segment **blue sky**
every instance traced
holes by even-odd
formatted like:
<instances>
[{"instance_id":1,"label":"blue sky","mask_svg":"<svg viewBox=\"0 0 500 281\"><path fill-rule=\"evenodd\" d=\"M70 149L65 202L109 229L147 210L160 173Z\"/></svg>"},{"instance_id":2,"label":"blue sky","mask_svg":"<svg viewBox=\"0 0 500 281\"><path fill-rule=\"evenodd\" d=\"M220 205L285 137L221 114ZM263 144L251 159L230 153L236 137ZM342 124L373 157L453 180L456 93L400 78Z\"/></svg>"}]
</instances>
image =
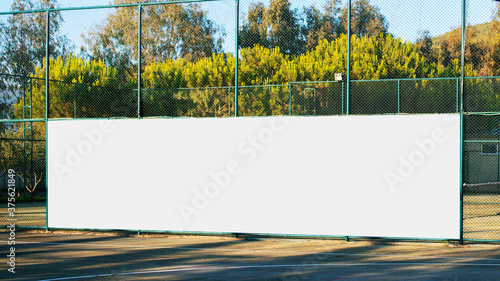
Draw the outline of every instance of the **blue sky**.
<instances>
[{"instance_id":1,"label":"blue sky","mask_svg":"<svg viewBox=\"0 0 500 281\"><path fill-rule=\"evenodd\" d=\"M461 0L422 0L418 1L398 0L370 0L372 4L380 8L381 12L385 15L389 23L389 31L404 40L413 41L418 37L418 32L422 30L429 30L432 36L440 35L460 26L460 18ZM88 10L62 13L65 21L61 27L62 33L67 35L75 44L78 48L81 44L81 34L86 32L90 26L102 21L111 10ZM233 0L224 0L217 2L202 3L204 10L208 10L208 16L224 27L227 33L224 48L230 51L234 50L234 38L235 6ZM476 24L486 22L491 20L495 7L493 0L468 0L468 24ZM69 7L107 5L111 1L105 0L59 0L60 7ZM293 7L299 9L305 6L313 5L318 8L322 8L327 0L291 0ZM252 0L240 0L240 18L243 16ZM9 11L12 0L2 0L0 4L0 11ZM0 20L5 20L5 15Z\"/></svg>"}]
</instances>

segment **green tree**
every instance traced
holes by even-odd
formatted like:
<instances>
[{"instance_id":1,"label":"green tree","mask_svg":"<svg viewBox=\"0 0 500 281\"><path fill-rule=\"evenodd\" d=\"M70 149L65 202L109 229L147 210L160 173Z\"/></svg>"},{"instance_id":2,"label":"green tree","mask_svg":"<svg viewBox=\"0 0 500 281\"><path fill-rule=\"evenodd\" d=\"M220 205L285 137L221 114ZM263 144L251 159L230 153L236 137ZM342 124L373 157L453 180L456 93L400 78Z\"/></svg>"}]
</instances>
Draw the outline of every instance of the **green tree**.
<instances>
[{"instance_id":1,"label":"green tree","mask_svg":"<svg viewBox=\"0 0 500 281\"><path fill-rule=\"evenodd\" d=\"M324 34L322 34L323 19L321 13L318 9L313 6L308 7L304 7L302 13L304 18L303 21L304 22L301 28L302 35L306 38L305 47L305 51L309 51L315 47L321 39L324 39Z\"/></svg>"},{"instance_id":2,"label":"green tree","mask_svg":"<svg viewBox=\"0 0 500 281\"><path fill-rule=\"evenodd\" d=\"M292 8L289 0L272 0L267 7L261 2L251 4L246 18L240 30L240 44L242 48L252 47L258 45L268 48L279 47L281 53L286 55L295 56L314 49L322 40L332 41L341 35L347 33L347 6L341 7L342 0L328 0L321 11L313 6L303 7L301 12ZM377 7L370 4L368 0L356 0L353 5L351 31L359 37L366 36L388 35L388 23Z\"/></svg>"},{"instance_id":3,"label":"green tree","mask_svg":"<svg viewBox=\"0 0 500 281\"><path fill-rule=\"evenodd\" d=\"M324 40L331 41L338 37L342 33L341 20L340 16L342 10L340 6L341 2L340 0L329 0L324 7L323 12L320 11L313 6L303 8L303 18L304 24L302 27L302 33L306 40L305 51L309 51L316 47L320 41Z\"/></svg>"},{"instance_id":4,"label":"green tree","mask_svg":"<svg viewBox=\"0 0 500 281\"><path fill-rule=\"evenodd\" d=\"M491 46L491 67L492 75L499 76L500 74L500 40Z\"/></svg>"},{"instance_id":5,"label":"green tree","mask_svg":"<svg viewBox=\"0 0 500 281\"><path fill-rule=\"evenodd\" d=\"M45 13L24 13L10 16L5 24L0 24L0 35L1 41L0 50L0 54L3 58L0 66L1 72L24 76L28 76L33 73L36 65L40 65L46 54L46 20ZM50 31L49 52L53 57L64 56L73 49L68 38L60 33L60 26L63 21L62 15L58 12L51 12L50 23ZM57 8L57 0L16 0L11 7L11 11L37 10L53 8Z\"/></svg>"},{"instance_id":6,"label":"green tree","mask_svg":"<svg viewBox=\"0 0 500 281\"><path fill-rule=\"evenodd\" d=\"M493 19L492 23L492 27L488 35L488 39L489 45L488 44L489 58L489 67L491 70L491 74L496 76L500 75L500 2L497 5L497 10Z\"/></svg>"},{"instance_id":7,"label":"green tree","mask_svg":"<svg viewBox=\"0 0 500 281\"><path fill-rule=\"evenodd\" d=\"M144 111L146 116L175 116L214 117L229 116L231 111L231 103L233 99L230 95L232 90L226 86L233 86L235 71L234 72L235 60L234 55L230 54L215 54L210 57L203 58L195 62L187 62L183 59L169 60L162 62L157 62L150 65L146 66L143 75L144 86L149 89L142 94L146 97L143 102Z\"/></svg>"},{"instance_id":8,"label":"green tree","mask_svg":"<svg viewBox=\"0 0 500 281\"><path fill-rule=\"evenodd\" d=\"M244 22L240 32L241 41L240 45L242 48L251 47L255 45L260 45L269 48L279 47L280 51L284 54L291 55L297 55L303 52L304 48L304 39L301 35L300 16L297 10L292 8L289 0L271 0L267 9L261 2L250 5L247 18Z\"/></svg>"},{"instance_id":9,"label":"green tree","mask_svg":"<svg viewBox=\"0 0 500 281\"><path fill-rule=\"evenodd\" d=\"M455 29L448 33L443 38L442 36L434 49L438 51L438 58L437 60L441 68L447 68L452 67L453 61L456 59L460 59L461 55L461 29ZM467 39L465 47L465 63L474 69L479 72L483 69L486 62L487 49L482 42L478 39L477 30L473 28L468 28L467 35Z\"/></svg>"},{"instance_id":10,"label":"green tree","mask_svg":"<svg viewBox=\"0 0 500 281\"><path fill-rule=\"evenodd\" d=\"M269 27L268 32L269 47L279 47L282 53L289 55L297 55L303 52L303 48L304 42L300 35L300 31L299 18L297 14L297 10L292 9L289 0L272 0L265 16L265 20Z\"/></svg>"},{"instance_id":11,"label":"green tree","mask_svg":"<svg viewBox=\"0 0 500 281\"><path fill-rule=\"evenodd\" d=\"M286 83L288 81L288 76L283 77L281 70L284 62L289 60L289 57L281 53L279 47L277 47L270 49L258 45L252 48L246 48L241 50L241 59L242 59L239 71L240 78L239 80L242 85L265 85Z\"/></svg>"},{"instance_id":12,"label":"green tree","mask_svg":"<svg viewBox=\"0 0 500 281\"><path fill-rule=\"evenodd\" d=\"M109 67L102 61L90 61L68 54L65 58L50 59L50 68L49 79L54 80L49 83L50 88L49 107L49 118L64 118L77 117L99 117L132 116L134 112L132 104L135 97L135 104L137 103L134 93L128 89L118 89L118 73L116 69ZM26 99L31 99L33 118L45 118L45 64L35 67L35 72L32 79L31 89L27 90ZM22 118L23 98L14 105L14 114L16 118Z\"/></svg>"},{"instance_id":13,"label":"green tree","mask_svg":"<svg viewBox=\"0 0 500 281\"><path fill-rule=\"evenodd\" d=\"M427 62L432 63L437 63L438 59L437 60L436 51L435 53L432 47L433 47L432 37L430 36L430 32L427 30L420 32L417 41L416 40L418 50L420 55L426 58Z\"/></svg>"},{"instance_id":14,"label":"green tree","mask_svg":"<svg viewBox=\"0 0 500 281\"><path fill-rule=\"evenodd\" d=\"M252 3L250 4L247 17L244 21L241 29L239 33L240 38L239 42L241 47L244 48L252 47L256 45L267 47L269 46L267 35L267 31L268 27L265 21L265 16L267 9L261 1L257 3Z\"/></svg>"},{"instance_id":15,"label":"green tree","mask_svg":"<svg viewBox=\"0 0 500 281\"><path fill-rule=\"evenodd\" d=\"M143 8L142 23L142 56L147 65L155 61L163 61L167 59L183 58L189 61L195 61L200 58L207 57L220 52L222 48L222 29L207 17L207 13L201 9L198 4L183 5L177 4L169 4L167 5L151 5ZM87 45L85 52L89 53L92 59L102 59L108 64L120 70L127 69L130 75L136 70L130 67L135 64L138 53L137 43L138 39L138 7L125 7L117 8L115 13L109 15L107 19L101 24L93 27L84 38ZM133 0L115 0L114 4L137 2ZM148 0L147 2L155 2L152 0Z\"/></svg>"},{"instance_id":16,"label":"green tree","mask_svg":"<svg viewBox=\"0 0 500 281\"><path fill-rule=\"evenodd\" d=\"M387 35L388 31L388 23L384 15L382 15L378 7L374 6L370 4L369 0L357 0L352 4L351 27L352 33L360 37L367 35L368 36L378 36L381 34ZM342 20L343 33L347 33L347 4L342 11L341 22Z\"/></svg>"},{"instance_id":17,"label":"green tree","mask_svg":"<svg viewBox=\"0 0 500 281\"><path fill-rule=\"evenodd\" d=\"M6 22L0 22L0 56L2 59L0 62L0 73L5 73L27 77L34 72L36 66L41 65L46 54L46 20L45 13L25 13L8 16ZM7 77L3 74L0 78L0 116L12 116L12 104L20 99L22 95L22 82L20 78ZM60 34L60 26L63 21L60 12L52 12L50 20L50 32L49 51L54 57L63 56L72 50L73 48L66 36ZM11 11L18 11L53 8L57 7L57 0L15 0L11 7Z\"/></svg>"}]
</instances>

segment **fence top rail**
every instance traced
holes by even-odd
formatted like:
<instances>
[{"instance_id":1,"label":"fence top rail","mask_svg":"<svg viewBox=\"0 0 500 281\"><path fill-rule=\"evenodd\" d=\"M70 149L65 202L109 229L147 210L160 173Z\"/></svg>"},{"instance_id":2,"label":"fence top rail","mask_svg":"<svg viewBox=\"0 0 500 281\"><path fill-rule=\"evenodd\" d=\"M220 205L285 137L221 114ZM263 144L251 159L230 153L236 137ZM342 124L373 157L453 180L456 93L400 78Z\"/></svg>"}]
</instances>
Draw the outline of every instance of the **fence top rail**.
<instances>
[{"instance_id":1,"label":"fence top rail","mask_svg":"<svg viewBox=\"0 0 500 281\"><path fill-rule=\"evenodd\" d=\"M461 78L459 77L434 77L430 78L402 78L386 79L382 79L362 80L351 80L351 82L381 82L400 81L417 81L436 80L458 80ZM473 77L472 77L470 78L475 78Z\"/></svg>"},{"instance_id":2,"label":"fence top rail","mask_svg":"<svg viewBox=\"0 0 500 281\"><path fill-rule=\"evenodd\" d=\"M347 81L297 81L295 82L290 82L290 84L308 84L325 83L343 83ZM353 80L350 81L353 82Z\"/></svg>"},{"instance_id":3,"label":"fence top rail","mask_svg":"<svg viewBox=\"0 0 500 281\"><path fill-rule=\"evenodd\" d=\"M404 78L382 79L377 79L357 80L353 80L349 81L352 83L356 82L380 82L403 81L414 81L437 80L459 80L462 78L458 77L432 77L427 78ZM297 81L295 82L290 82L290 84L303 84L324 83L338 83L342 82L343 83L347 81ZM463 77L466 79L500 79L500 76L475 76L473 77ZM267 86L265 85L259 85L262 86ZM238 86L241 87L243 86Z\"/></svg>"},{"instance_id":4,"label":"fence top rail","mask_svg":"<svg viewBox=\"0 0 500 281\"><path fill-rule=\"evenodd\" d=\"M248 85L238 86L238 88L244 88L261 87L287 87L292 83L288 83L284 84L276 84L260 85Z\"/></svg>"},{"instance_id":5,"label":"fence top rail","mask_svg":"<svg viewBox=\"0 0 500 281\"><path fill-rule=\"evenodd\" d=\"M474 76L472 77L464 77L464 79L500 79L500 76Z\"/></svg>"},{"instance_id":6,"label":"fence top rail","mask_svg":"<svg viewBox=\"0 0 500 281\"><path fill-rule=\"evenodd\" d=\"M19 123L36 122L43 122L47 121L44 119L38 118L36 119L0 119L0 124L3 123Z\"/></svg>"},{"instance_id":7,"label":"fence top rail","mask_svg":"<svg viewBox=\"0 0 500 281\"><path fill-rule=\"evenodd\" d=\"M12 11L4 12L0 12L0 15L9 15L29 13L51 12L60 11L88 10L95 9L100 9L119 8L126 7L149 6L158 5L177 4L190 3L213 2L221 2L226 0L178 0L176 1L167 1L155 2L139 3L121 4L107 5L85 6L76 7L56 8L42 9L34 10Z\"/></svg>"},{"instance_id":8,"label":"fence top rail","mask_svg":"<svg viewBox=\"0 0 500 281\"><path fill-rule=\"evenodd\" d=\"M213 87L188 87L170 88L143 88L140 90L145 91L166 90L197 90L202 89L200 90L211 89L231 89L235 87L233 86L227 86L215 87L211 86ZM137 88L132 89L137 91ZM241 87L240 85L239 87Z\"/></svg>"},{"instance_id":9,"label":"fence top rail","mask_svg":"<svg viewBox=\"0 0 500 281\"><path fill-rule=\"evenodd\" d=\"M199 90L220 89L233 89L236 87L234 86L225 86L215 87L211 86L213 87L189 87L169 88L142 88L141 91L146 91L165 90ZM237 87L239 88L246 88L267 87L287 87L291 84L297 82L293 82L289 84L278 84L258 85L241 85ZM336 81L331 81L329 82L323 82L326 83L334 82ZM311 83L318 83L316 82L308 82ZM133 90L137 90L136 87L135 89L131 89Z\"/></svg>"}]
</instances>

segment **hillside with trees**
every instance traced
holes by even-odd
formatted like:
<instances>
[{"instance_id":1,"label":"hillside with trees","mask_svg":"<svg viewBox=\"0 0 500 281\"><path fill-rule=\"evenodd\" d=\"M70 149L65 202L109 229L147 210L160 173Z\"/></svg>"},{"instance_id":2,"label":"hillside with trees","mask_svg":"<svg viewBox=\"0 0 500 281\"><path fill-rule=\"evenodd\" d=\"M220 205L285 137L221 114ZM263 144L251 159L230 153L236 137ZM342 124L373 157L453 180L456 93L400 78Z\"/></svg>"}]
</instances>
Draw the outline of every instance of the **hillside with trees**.
<instances>
[{"instance_id":1,"label":"hillside with trees","mask_svg":"<svg viewBox=\"0 0 500 281\"><path fill-rule=\"evenodd\" d=\"M467 27L467 36L465 58L465 62L474 69L477 76L496 76L500 75L500 4L498 4L497 12L491 22L470 26ZM435 63L441 68L449 67L452 63L453 59L460 58L461 52L461 29L459 28L442 35L431 38L428 31L423 31L417 42L420 54L424 56L429 63Z\"/></svg>"},{"instance_id":2,"label":"hillside with trees","mask_svg":"<svg viewBox=\"0 0 500 281\"><path fill-rule=\"evenodd\" d=\"M224 88L234 86L234 68L236 59L233 53L222 48L225 32L198 4L143 6L143 21L141 85L143 89L157 89L143 92L145 107L155 108L148 114L166 116L222 116L230 114L230 89ZM239 82L242 87L264 85L284 85L292 82L333 81L335 73L346 73L347 35L347 7L338 0L329 0L324 7L305 6L300 9L293 8L289 0L273 0L267 5L260 1L251 4L240 27ZM129 7L118 8L103 21L82 35L85 43L80 54L76 54L59 28L63 20L61 14L56 12L52 15L50 75L51 83L50 116L59 118L84 117L134 116L137 102L137 9ZM367 0L355 0L352 7L351 80L456 77L460 76L460 30L455 30L432 39L426 31L415 43L402 41L391 34L385 16ZM4 58L0 65L4 72L37 78L30 88L34 116L43 118L45 85L37 80L45 78L43 27L43 15L37 13L12 16L0 26L3 39L0 51ZM466 76L498 75L500 67L500 26L498 13L491 23L469 27L466 57ZM263 114L281 114L287 111L289 96L286 89L278 94L262 94L258 88L242 91L241 109L249 114L254 110ZM12 8L16 10L56 7L57 1L16 0ZM23 99L17 96L14 116L20 119ZM3 93L9 93L10 83L2 83ZM133 3L135 0L114 0L114 4ZM199 88L223 87L218 90L206 91ZM388 91L383 87L370 92ZM2 106L7 111L7 101ZM358 99L370 99L361 95ZM315 85L319 89L327 86ZM271 99L264 102L258 99Z\"/></svg>"}]
</instances>

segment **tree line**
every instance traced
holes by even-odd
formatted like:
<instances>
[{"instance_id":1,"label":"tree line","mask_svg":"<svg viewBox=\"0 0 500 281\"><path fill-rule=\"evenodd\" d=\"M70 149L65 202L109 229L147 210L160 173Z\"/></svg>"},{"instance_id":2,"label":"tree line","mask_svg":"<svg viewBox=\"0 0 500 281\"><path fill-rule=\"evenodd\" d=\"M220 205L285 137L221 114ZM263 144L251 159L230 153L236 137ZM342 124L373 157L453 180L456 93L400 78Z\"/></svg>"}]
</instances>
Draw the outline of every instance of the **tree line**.
<instances>
[{"instance_id":1,"label":"tree line","mask_svg":"<svg viewBox=\"0 0 500 281\"><path fill-rule=\"evenodd\" d=\"M347 6L340 0L328 0L323 7L305 6L300 9L292 7L290 0L271 0L267 6L262 2L253 2L243 15L244 19L239 29L240 50L262 47L269 50L276 50L290 60L303 56L315 51L324 41L331 42L344 37L347 32ZM227 31L208 16L199 4L170 4L162 5L144 6L142 10L142 34L141 43L142 65L147 66L154 63L179 60L194 63L200 60L223 54L227 61L231 54L222 48ZM53 58L61 57L65 59L69 53L93 61L102 61L108 66L117 70L124 86L137 74L138 43L138 7L125 7L116 9L101 22L82 33L83 44L78 52L76 47L60 30L64 21L61 12L51 12L50 31L50 53ZM0 64L0 73L7 73L25 76L35 73L35 67L41 65L45 56L45 39L46 25L44 13L29 13L9 16L6 22L0 22L0 54L3 58ZM478 35L475 28L469 28L466 57L466 62L480 75L497 75L500 68L500 35L499 11L489 25L489 32ZM454 67L455 60L460 58L460 30L457 29L443 36L433 38L424 30L416 42L417 52L428 65L436 64L437 68L443 73L444 69ZM367 0L355 0L352 7L351 26L352 33L357 38L375 38L385 41L390 35L388 22L379 9ZM11 10L25 10L58 8L57 0L15 0ZM138 2L136 0L114 0L111 4L125 4ZM155 2L152 0L144 0L141 2ZM352 53L356 55L356 45ZM366 78L375 79L379 77Z\"/></svg>"},{"instance_id":2,"label":"tree line","mask_svg":"<svg viewBox=\"0 0 500 281\"><path fill-rule=\"evenodd\" d=\"M272 0L267 8L262 2L251 3L239 32L240 47L245 48L259 45L270 49L278 47L281 53L292 56L302 54L313 49L322 40L332 41L347 31L347 8L341 6L341 0L329 0L322 10L313 6L293 9L289 0ZM202 10L199 4L171 4L165 5L144 6L142 10L142 56L145 64L180 58L189 61L193 61L216 54L223 53L222 45L227 31L207 16L207 11ZM85 45L80 46L80 55L93 60L104 60L107 65L115 67L125 74L134 74L137 55L138 29L137 31L138 11L137 7L126 7L117 9L102 22L93 26L81 35ZM0 66L1 73L14 73L24 76L33 73L35 65L40 65L45 54L45 35L46 25L44 13L29 13L10 16L7 22L0 23L1 39L0 51L4 59ZM352 27L353 33L360 37L366 35L371 36L388 35L388 23L377 7L372 6L368 0L356 0L353 5ZM61 34L61 25L64 21L60 12L52 12L50 24L50 52L53 57L64 56L68 53L75 53L76 48L65 35ZM10 9L14 11L54 8L58 7L57 0L16 0ZM138 0L114 0L111 4L123 4L136 3ZM152 0L145 0L141 2L156 2Z\"/></svg>"},{"instance_id":3,"label":"tree line","mask_svg":"<svg viewBox=\"0 0 500 281\"><path fill-rule=\"evenodd\" d=\"M466 49L464 55L466 64L473 68L478 76L496 76L500 75L500 4L497 4L497 9L493 17L492 21L485 23L467 27ZM448 67L453 63L453 59L461 57L461 29L457 28L445 34L435 37L431 37L428 31L422 31L416 43L420 54L425 58L428 63L435 63L442 68Z\"/></svg>"},{"instance_id":4,"label":"tree line","mask_svg":"<svg viewBox=\"0 0 500 281\"><path fill-rule=\"evenodd\" d=\"M329 0L322 9L311 6L300 9L292 8L289 0L272 0L267 7L261 1L251 4L240 27L239 82L241 86L283 84L299 81L333 81L335 73L346 73L347 35L347 7L338 0ZM52 93L59 95L51 100L51 117L100 116L111 114L107 105L118 103L114 108L131 108L138 102L132 89L137 89L137 7L118 8L103 21L82 35L86 44L77 56L67 37L60 34L62 15L55 11L51 17L51 68L50 79L60 81L51 83ZM163 90L144 92L153 103L176 99L166 89L234 86L235 55L222 49L224 30L209 18L198 4L143 6L142 66L142 87ZM367 0L355 0L352 7L351 76L353 80L408 78L458 77L460 73L457 31L453 31L442 38L432 38L425 31L416 43L405 42L388 32L388 23L380 11ZM45 75L44 39L45 19L43 13L29 13L12 16L0 25L2 40L0 51L4 58L0 65L1 71L44 79ZM487 47L478 47L478 40L469 40L466 56L466 76L488 73L495 74L499 57L500 35L499 12L493 20ZM34 117L43 117L45 85L34 79L30 87L31 100L41 105L33 108ZM12 10L44 9L57 7L57 0L15 0ZM197 97L186 94L182 97L183 103L200 103L209 108L201 93ZM16 113L8 112L9 116L22 114L21 101L18 96ZM136 2L132 0L114 0L113 5ZM126 116L136 114L130 110L122 110L121 114ZM4 112L11 110L4 99ZM4 89L13 84L1 83ZM75 84L91 85L89 89ZM222 112L229 112L228 106ZM187 113L171 113L177 115Z\"/></svg>"},{"instance_id":5,"label":"tree line","mask_svg":"<svg viewBox=\"0 0 500 281\"><path fill-rule=\"evenodd\" d=\"M346 73L347 33L347 7L338 0L329 0L321 9L308 5L301 9L293 8L289 0L271 0L267 6L260 2L253 2L244 15L244 21L240 27L239 80L241 86L283 84L299 81L333 81L335 73ZM60 12L52 12L50 35L51 71L49 79L61 81L50 85L59 96L51 98L52 117L101 116L112 101L126 104L115 106L121 109L138 102L132 90L137 88L137 27L138 7L118 8L105 19L82 35L85 43L78 55L67 37L61 34L60 28L63 20ZM167 89L234 86L235 55L222 49L225 32L222 27L217 25L197 3L143 6L142 62L141 87L164 90L148 93L150 100L167 100ZM459 29L439 37L431 38L427 31L414 43L395 38L388 30L387 19L367 0L355 0L352 8L351 79L356 80L410 78L458 77L460 73L459 54L460 50ZM28 13L10 16L7 21L0 24L0 52L3 58L0 64L0 72L40 78L45 78L45 13ZM497 75L500 64L500 11L489 25L488 40L478 40L485 35L472 28L466 54L466 76ZM0 89L4 96L1 108L4 116L23 113L20 109L19 83L9 82L4 79ZM15 0L11 10L45 9L58 7L57 0ZM45 85L34 79L29 88L33 102L43 104ZM206 103L201 96L195 97L184 98L184 103L193 102ZM43 107L33 107L34 116L43 117ZM7 106L14 101L4 97L16 93L17 106ZM114 0L113 5L137 2L133 0ZM89 85L91 90L75 84ZM128 98L116 99L117 95ZM74 108L77 101L80 107Z\"/></svg>"},{"instance_id":6,"label":"tree line","mask_svg":"<svg viewBox=\"0 0 500 281\"><path fill-rule=\"evenodd\" d=\"M289 114L289 89L282 88L292 82L335 81L335 73L346 73L346 61L347 36L343 34L332 41L322 40L312 51L296 56L284 55L279 47L269 48L258 45L241 49L239 61L240 109L250 115ZM150 115L161 116L228 116L232 106L232 94L235 78L235 56L230 53L219 53L192 62L181 58L152 63L146 66L141 74L142 104L145 110L151 110ZM131 77L124 86L119 69L107 65L104 60L90 60L69 54L65 57L50 58L50 93L49 110L51 118L134 117L137 113L137 78ZM352 35L352 59L351 76L353 80L364 80L398 78L417 78L460 77L460 63L457 58L450 67L440 69L436 63L430 64L420 55L416 44L403 41L390 35L374 37ZM42 119L45 115L45 64L35 67L32 80L26 90L27 99L33 101L33 117ZM380 99L390 102L385 93L398 87L394 85L388 87L381 84L381 88L371 88L372 95L380 91ZM14 118L22 118L23 99L14 104ZM317 83L312 86L321 89L327 87L326 83ZM474 69L466 67L467 75L475 75ZM275 87L256 87L263 85L286 85ZM360 97L359 102L370 97ZM451 99L456 100L454 94Z\"/></svg>"}]
</instances>

